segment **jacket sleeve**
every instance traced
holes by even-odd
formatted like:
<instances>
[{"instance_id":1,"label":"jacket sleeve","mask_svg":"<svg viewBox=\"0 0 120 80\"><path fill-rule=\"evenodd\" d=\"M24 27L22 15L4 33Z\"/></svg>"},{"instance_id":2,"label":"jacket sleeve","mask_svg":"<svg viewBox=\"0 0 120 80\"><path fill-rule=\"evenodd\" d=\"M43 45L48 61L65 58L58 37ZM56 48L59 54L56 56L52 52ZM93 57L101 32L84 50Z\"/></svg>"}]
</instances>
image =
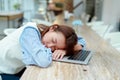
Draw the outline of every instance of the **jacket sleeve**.
<instances>
[{"instance_id":1,"label":"jacket sleeve","mask_svg":"<svg viewBox=\"0 0 120 80\"><path fill-rule=\"evenodd\" d=\"M52 60L52 54L51 49L45 47L41 42L41 36L37 29L32 27L26 27L22 33L20 38L20 42L21 48L23 55L23 62L27 65L32 65L30 64L35 65L36 65L40 67L47 67L51 64Z\"/></svg>"},{"instance_id":2,"label":"jacket sleeve","mask_svg":"<svg viewBox=\"0 0 120 80\"><path fill-rule=\"evenodd\" d=\"M85 39L81 38L83 37L78 37L78 44L80 44L83 48L84 50L86 46L86 42Z\"/></svg>"}]
</instances>

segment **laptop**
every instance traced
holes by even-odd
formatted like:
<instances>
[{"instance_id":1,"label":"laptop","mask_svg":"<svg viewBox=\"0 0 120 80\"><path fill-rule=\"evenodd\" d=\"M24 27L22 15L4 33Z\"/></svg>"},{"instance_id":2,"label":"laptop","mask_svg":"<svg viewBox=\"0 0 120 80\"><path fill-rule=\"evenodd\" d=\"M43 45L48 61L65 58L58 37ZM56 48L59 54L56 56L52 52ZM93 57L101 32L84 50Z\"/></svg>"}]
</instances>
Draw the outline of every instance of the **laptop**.
<instances>
[{"instance_id":1,"label":"laptop","mask_svg":"<svg viewBox=\"0 0 120 80\"><path fill-rule=\"evenodd\" d=\"M93 53L91 52L93 51L87 50L81 50L75 53L75 54L71 56L66 56L62 58L64 59L59 59L55 61L63 62L72 63L78 64L82 64L87 65L89 62L91 58Z\"/></svg>"}]
</instances>

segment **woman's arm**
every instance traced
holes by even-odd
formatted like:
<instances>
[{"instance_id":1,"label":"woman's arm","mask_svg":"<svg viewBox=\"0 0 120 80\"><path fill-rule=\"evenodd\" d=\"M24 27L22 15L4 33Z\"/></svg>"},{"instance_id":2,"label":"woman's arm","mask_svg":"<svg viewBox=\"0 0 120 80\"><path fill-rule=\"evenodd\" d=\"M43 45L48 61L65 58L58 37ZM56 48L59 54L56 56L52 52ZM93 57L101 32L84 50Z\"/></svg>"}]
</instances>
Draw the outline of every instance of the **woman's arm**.
<instances>
[{"instance_id":1,"label":"woman's arm","mask_svg":"<svg viewBox=\"0 0 120 80\"><path fill-rule=\"evenodd\" d=\"M47 67L52 61L52 54L51 49L46 48L41 42L41 38L39 33L38 30L32 27L27 27L27 29L26 27L21 35L20 40L20 44L22 49L23 55L23 62L28 65L29 65L33 64L31 65L36 65L42 67Z\"/></svg>"}]
</instances>

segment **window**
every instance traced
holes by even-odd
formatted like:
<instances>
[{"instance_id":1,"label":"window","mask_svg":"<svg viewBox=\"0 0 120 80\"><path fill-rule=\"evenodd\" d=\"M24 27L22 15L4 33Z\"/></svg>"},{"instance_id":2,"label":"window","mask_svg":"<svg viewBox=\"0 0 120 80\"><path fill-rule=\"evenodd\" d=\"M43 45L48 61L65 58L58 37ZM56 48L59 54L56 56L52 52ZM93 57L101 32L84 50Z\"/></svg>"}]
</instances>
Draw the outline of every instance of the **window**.
<instances>
[{"instance_id":1,"label":"window","mask_svg":"<svg viewBox=\"0 0 120 80\"><path fill-rule=\"evenodd\" d=\"M0 11L4 10L4 0L0 0Z\"/></svg>"},{"instance_id":2,"label":"window","mask_svg":"<svg viewBox=\"0 0 120 80\"><path fill-rule=\"evenodd\" d=\"M20 10L21 8L22 0L0 0L0 11L11 11Z\"/></svg>"}]
</instances>

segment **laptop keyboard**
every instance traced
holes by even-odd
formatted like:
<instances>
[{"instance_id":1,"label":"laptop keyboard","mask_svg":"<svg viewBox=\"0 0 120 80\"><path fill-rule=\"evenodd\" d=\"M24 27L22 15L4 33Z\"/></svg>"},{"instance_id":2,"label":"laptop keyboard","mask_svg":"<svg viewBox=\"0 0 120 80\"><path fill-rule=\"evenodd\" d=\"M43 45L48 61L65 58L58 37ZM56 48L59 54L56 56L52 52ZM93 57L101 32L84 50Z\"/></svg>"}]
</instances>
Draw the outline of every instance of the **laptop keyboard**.
<instances>
[{"instance_id":1,"label":"laptop keyboard","mask_svg":"<svg viewBox=\"0 0 120 80\"><path fill-rule=\"evenodd\" d=\"M70 60L73 60L84 61L90 53L91 51L82 50L80 51L74 55L73 55L67 58Z\"/></svg>"},{"instance_id":2,"label":"laptop keyboard","mask_svg":"<svg viewBox=\"0 0 120 80\"><path fill-rule=\"evenodd\" d=\"M77 52L73 55L71 56L64 56L63 59L59 59L55 61L57 61L71 63L80 64L84 64L84 65L88 64L88 63L90 60L92 56L93 52L89 50L81 50Z\"/></svg>"}]
</instances>

